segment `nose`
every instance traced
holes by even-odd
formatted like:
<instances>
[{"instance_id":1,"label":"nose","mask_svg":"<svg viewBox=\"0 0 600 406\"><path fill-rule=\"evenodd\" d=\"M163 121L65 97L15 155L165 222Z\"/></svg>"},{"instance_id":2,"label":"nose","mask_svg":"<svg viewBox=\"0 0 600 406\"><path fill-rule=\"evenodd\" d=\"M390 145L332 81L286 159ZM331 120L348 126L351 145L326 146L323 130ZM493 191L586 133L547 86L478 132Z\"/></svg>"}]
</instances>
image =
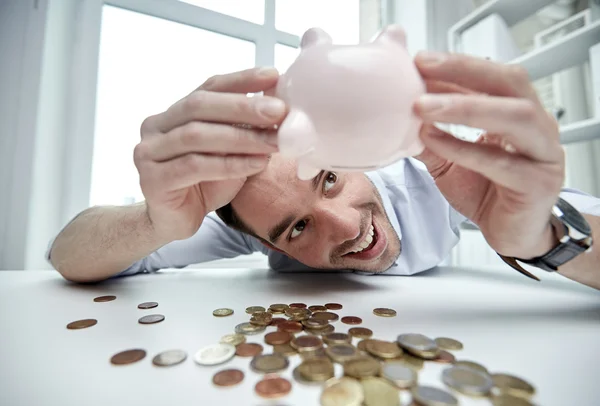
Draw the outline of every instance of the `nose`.
<instances>
[{"instance_id":1,"label":"nose","mask_svg":"<svg viewBox=\"0 0 600 406\"><path fill-rule=\"evenodd\" d=\"M325 236L329 240L335 245L339 245L347 241L357 238L360 234L360 229L361 219L360 212L356 209L346 205L341 204L334 199L327 201L321 202L315 214Z\"/></svg>"}]
</instances>

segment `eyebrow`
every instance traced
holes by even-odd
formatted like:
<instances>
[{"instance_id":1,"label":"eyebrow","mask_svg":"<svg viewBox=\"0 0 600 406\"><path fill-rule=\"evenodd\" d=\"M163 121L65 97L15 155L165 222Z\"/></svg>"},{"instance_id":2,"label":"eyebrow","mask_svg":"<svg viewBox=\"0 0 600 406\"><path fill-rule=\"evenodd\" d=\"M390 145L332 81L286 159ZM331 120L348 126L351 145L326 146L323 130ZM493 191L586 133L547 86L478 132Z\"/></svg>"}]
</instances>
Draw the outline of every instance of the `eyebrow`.
<instances>
[{"instance_id":1,"label":"eyebrow","mask_svg":"<svg viewBox=\"0 0 600 406\"><path fill-rule=\"evenodd\" d=\"M271 243L275 244L280 237L289 227L294 220L296 216L292 215L289 215L269 230L268 235ZM320 182L320 179L326 171L322 170L311 180L313 193L317 189Z\"/></svg>"}]
</instances>

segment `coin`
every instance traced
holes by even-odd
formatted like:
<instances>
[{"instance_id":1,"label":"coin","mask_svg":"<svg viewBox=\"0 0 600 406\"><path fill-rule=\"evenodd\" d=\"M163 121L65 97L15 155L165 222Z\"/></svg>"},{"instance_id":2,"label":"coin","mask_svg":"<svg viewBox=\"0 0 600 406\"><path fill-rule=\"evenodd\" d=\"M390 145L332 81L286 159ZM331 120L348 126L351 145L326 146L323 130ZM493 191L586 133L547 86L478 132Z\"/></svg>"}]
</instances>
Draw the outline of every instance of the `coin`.
<instances>
[{"instance_id":1,"label":"coin","mask_svg":"<svg viewBox=\"0 0 600 406\"><path fill-rule=\"evenodd\" d=\"M437 357L439 353L439 349L436 343L428 337L421 334L415 334L412 333L408 334L402 334L398 336L397 341L398 345L407 351L419 357L426 359L433 359Z\"/></svg>"},{"instance_id":2,"label":"coin","mask_svg":"<svg viewBox=\"0 0 600 406\"><path fill-rule=\"evenodd\" d=\"M235 312L231 309L227 308L220 308L215 310L214 310L212 314L216 317L224 317L232 315Z\"/></svg>"},{"instance_id":3,"label":"coin","mask_svg":"<svg viewBox=\"0 0 600 406\"><path fill-rule=\"evenodd\" d=\"M380 363L371 357L367 356L361 356L356 358L346 361L343 365L345 375L353 377L358 379L370 376L375 376L379 374L381 367Z\"/></svg>"},{"instance_id":4,"label":"coin","mask_svg":"<svg viewBox=\"0 0 600 406\"><path fill-rule=\"evenodd\" d=\"M424 362L423 359L413 356L410 354L405 352L402 357L401 362L412 368L416 371L420 371L424 366Z\"/></svg>"},{"instance_id":5,"label":"coin","mask_svg":"<svg viewBox=\"0 0 600 406\"><path fill-rule=\"evenodd\" d=\"M287 357L292 356L297 354L297 351L288 343L285 344L273 345L273 353L278 353Z\"/></svg>"},{"instance_id":6,"label":"coin","mask_svg":"<svg viewBox=\"0 0 600 406\"><path fill-rule=\"evenodd\" d=\"M326 303L325 306L327 309L332 310L340 310L344 307L341 304L337 303Z\"/></svg>"},{"instance_id":7,"label":"coin","mask_svg":"<svg viewBox=\"0 0 600 406\"><path fill-rule=\"evenodd\" d=\"M354 327L349 329L348 334L353 337L355 337L361 339L366 339L372 336L373 335L373 331L367 328L358 327Z\"/></svg>"},{"instance_id":8,"label":"coin","mask_svg":"<svg viewBox=\"0 0 600 406\"><path fill-rule=\"evenodd\" d=\"M327 320L317 319L313 317L310 318L302 321L302 325L308 328L313 329L319 329L327 327L329 324Z\"/></svg>"},{"instance_id":9,"label":"coin","mask_svg":"<svg viewBox=\"0 0 600 406\"><path fill-rule=\"evenodd\" d=\"M412 387L416 384L417 380L417 374L414 369L411 368L400 362L384 362L381 371L381 376L391 382L397 387L401 389L407 389Z\"/></svg>"},{"instance_id":10,"label":"coin","mask_svg":"<svg viewBox=\"0 0 600 406\"><path fill-rule=\"evenodd\" d=\"M304 360L314 358L328 358L325 352L325 349L321 347L315 350L299 352L300 357Z\"/></svg>"},{"instance_id":11,"label":"coin","mask_svg":"<svg viewBox=\"0 0 600 406\"><path fill-rule=\"evenodd\" d=\"M331 312L325 311L321 312L318 312L312 315L312 318L320 320L333 321L337 321L340 317L336 314Z\"/></svg>"},{"instance_id":12,"label":"coin","mask_svg":"<svg viewBox=\"0 0 600 406\"><path fill-rule=\"evenodd\" d=\"M242 343L236 346L235 355L242 357L253 357L262 353L263 351L263 346L259 344L255 343Z\"/></svg>"},{"instance_id":13,"label":"coin","mask_svg":"<svg viewBox=\"0 0 600 406\"><path fill-rule=\"evenodd\" d=\"M268 376L263 379L256 384L255 389L256 393L260 396L266 398L275 398L282 397L288 394L291 390L291 383L287 380L283 378L275 376Z\"/></svg>"},{"instance_id":14,"label":"coin","mask_svg":"<svg viewBox=\"0 0 600 406\"><path fill-rule=\"evenodd\" d=\"M116 296L112 295L108 295L104 296L100 296L93 299L95 303L96 302L107 302L112 301L116 299Z\"/></svg>"},{"instance_id":15,"label":"coin","mask_svg":"<svg viewBox=\"0 0 600 406\"><path fill-rule=\"evenodd\" d=\"M366 345L369 341L374 341L371 339L364 339L357 343L357 349L364 352L367 352Z\"/></svg>"},{"instance_id":16,"label":"coin","mask_svg":"<svg viewBox=\"0 0 600 406\"><path fill-rule=\"evenodd\" d=\"M367 342L365 346L367 352L378 357L387 359L396 358L402 355L403 353L402 349L395 343L378 340L372 340Z\"/></svg>"},{"instance_id":17,"label":"coin","mask_svg":"<svg viewBox=\"0 0 600 406\"><path fill-rule=\"evenodd\" d=\"M323 336L332 333L335 329L333 325L327 325L326 327L317 329L309 328L305 328L305 332L315 335Z\"/></svg>"},{"instance_id":18,"label":"coin","mask_svg":"<svg viewBox=\"0 0 600 406\"><path fill-rule=\"evenodd\" d=\"M433 361L440 363L454 363L455 361L455 356L449 352L445 350L440 350L440 351L437 358L433 359Z\"/></svg>"},{"instance_id":19,"label":"coin","mask_svg":"<svg viewBox=\"0 0 600 406\"><path fill-rule=\"evenodd\" d=\"M306 379L300 374L299 370L299 366L297 366L297 367L293 369L292 374L293 377L296 382L306 385L311 386L317 386L321 387L324 383L321 381L311 381L307 379Z\"/></svg>"},{"instance_id":20,"label":"coin","mask_svg":"<svg viewBox=\"0 0 600 406\"><path fill-rule=\"evenodd\" d=\"M491 375L494 385L502 394L506 394L514 396L528 399L535 394L535 388L530 384L524 380L518 377L507 374L497 373L492 375Z\"/></svg>"},{"instance_id":21,"label":"coin","mask_svg":"<svg viewBox=\"0 0 600 406\"><path fill-rule=\"evenodd\" d=\"M360 383L363 387L364 399L363 405L367 406L400 406L400 398L398 389L393 386L387 381L383 379L374 377L368 377L361 379Z\"/></svg>"},{"instance_id":22,"label":"coin","mask_svg":"<svg viewBox=\"0 0 600 406\"><path fill-rule=\"evenodd\" d=\"M131 364L139 361L146 357L146 351L142 349L132 349L130 350L122 351L112 356L110 362L114 365L122 365Z\"/></svg>"},{"instance_id":23,"label":"coin","mask_svg":"<svg viewBox=\"0 0 600 406\"><path fill-rule=\"evenodd\" d=\"M288 321L280 323L277 327L279 332L280 331L291 333L297 333L302 331L303 329L302 324L298 322L294 321Z\"/></svg>"},{"instance_id":24,"label":"coin","mask_svg":"<svg viewBox=\"0 0 600 406\"><path fill-rule=\"evenodd\" d=\"M213 384L220 386L233 386L241 382L244 378L244 374L241 370L235 369L228 369L217 372L213 377Z\"/></svg>"},{"instance_id":25,"label":"coin","mask_svg":"<svg viewBox=\"0 0 600 406\"><path fill-rule=\"evenodd\" d=\"M249 314L252 314L256 312L263 312L267 310L264 307L260 306L249 306L251 307L247 307L245 311Z\"/></svg>"},{"instance_id":26,"label":"coin","mask_svg":"<svg viewBox=\"0 0 600 406\"><path fill-rule=\"evenodd\" d=\"M502 394L491 397L491 401L493 406L534 406L527 399L516 396L514 396L507 394Z\"/></svg>"},{"instance_id":27,"label":"coin","mask_svg":"<svg viewBox=\"0 0 600 406\"><path fill-rule=\"evenodd\" d=\"M187 352L180 350L168 350L158 354L153 358L152 363L156 366L164 367L167 366L171 366L179 364L183 362L187 357Z\"/></svg>"},{"instance_id":28,"label":"coin","mask_svg":"<svg viewBox=\"0 0 600 406\"><path fill-rule=\"evenodd\" d=\"M343 405L348 406L358 406L362 405L364 398L363 388L359 382L354 379L348 378L343 378L339 379L331 379L332 382L327 384L326 387L321 394L320 403L323 406L339 406Z\"/></svg>"},{"instance_id":29,"label":"coin","mask_svg":"<svg viewBox=\"0 0 600 406\"><path fill-rule=\"evenodd\" d=\"M327 358L312 358L303 361L298 367L298 371L301 376L305 379L309 381L320 381L322 382L333 377L334 375L334 368L332 362Z\"/></svg>"},{"instance_id":30,"label":"coin","mask_svg":"<svg viewBox=\"0 0 600 406\"><path fill-rule=\"evenodd\" d=\"M158 306L158 303L156 302L144 302L138 305L139 310L140 309L149 309L154 308Z\"/></svg>"},{"instance_id":31,"label":"coin","mask_svg":"<svg viewBox=\"0 0 600 406\"><path fill-rule=\"evenodd\" d=\"M285 315L289 317L293 321L299 321L306 320L311 317L311 313L308 309L296 308L289 308L285 310Z\"/></svg>"},{"instance_id":32,"label":"coin","mask_svg":"<svg viewBox=\"0 0 600 406\"><path fill-rule=\"evenodd\" d=\"M446 350L453 351L462 350L464 345L460 342L454 339L445 337L439 337L434 340L439 347Z\"/></svg>"},{"instance_id":33,"label":"coin","mask_svg":"<svg viewBox=\"0 0 600 406\"><path fill-rule=\"evenodd\" d=\"M353 325L357 325L362 323L362 319L358 317L352 316L346 316L341 318L341 322L346 324Z\"/></svg>"},{"instance_id":34,"label":"coin","mask_svg":"<svg viewBox=\"0 0 600 406\"><path fill-rule=\"evenodd\" d=\"M290 345L298 351L298 352L313 351L323 347L323 343L321 339L317 337L305 335L301 335L291 340Z\"/></svg>"},{"instance_id":35,"label":"coin","mask_svg":"<svg viewBox=\"0 0 600 406\"><path fill-rule=\"evenodd\" d=\"M284 331L276 331L278 332L273 332L266 334L264 338L265 342L266 343L270 345L279 345L288 343L292 340L293 336L293 335L288 332Z\"/></svg>"},{"instance_id":36,"label":"coin","mask_svg":"<svg viewBox=\"0 0 600 406\"><path fill-rule=\"evenodd\" d=\"M353 338L349 335L344 333L331 333L323 336L323 341L328 344L350 343L351 343L352 339Z\"/></svg>"},{"instance_id":37,"label":"coin","mask_svg":"<svg viewBox=\"0 0 600 406\"><path fill-rule=\"evenodd\" d=\"M290 307L286 304L273 304L269 306L269 310L273 312L274 313L284 313L284 311Z\"/></svg>"},{"instance_id":38,"label":"coin","mask_svg":"<svg viewBox=\"0 0 600 406\"><path fill-rule=\"evenodd\" d=\"M418 386L412 390L413 399L420 405L425 406L458 406L458 400L451 394L443 390L434 387L428 386Z\"/></svg>"},{"instance_id":39,"label":"coin","mask_svg":"<svg viewBox=\"0 0 600 406\"><path fill-rule=\"evenodd\" d=\"M289 365L288 359L284 356L280 354L276 353L277 354L268 354L258 355L253 358L250 364L251 369L259 373L276 373L286 369Z\"/></svg>"},{"instance_id":40,"label":"coin","mask_svg":"<svg viewBox=\"0 0 600 406\"><path fill-rule=\"evenodd\" d=\"M242 324L238 324L235 328L235 332L239 334L252 335L260 334L261 333L265 330L265 326L259 326L248 323L240 323Z\"/></svg>"},{"instance_id":41,"label":"coin","mask_svg":"<svg viewBox=\"0 0 600 406\"><path fill-rule=\"evenodd\" d=\"M97 320L95 319L84 319L80 320L74 321L66 325L67 329L82 329L87 328L93 326L97 324Z\"/></svg>"},{"instance_id":42,"label":"coin","mask_svg":"<svg viewBox=\"0 0 600 406\"><path fill-rule=\"evenodd\" d=\"M373 311L374 314L378 316L385 317L392 317L396 316L397 312L395 310L387 308L375 308Z\"/></svg>"},{"instance_id":43,"label":"coin","mask_svg":"<svg viewBox=\"0 0 600 406\"><path fill-rule=\"evenodd\" d=\"M201 365L215 365L223 363L229 360L236 354L236 349L233 345L220 343L205 347L201 349L195 354L194 358L195 362Z\"/></svg>"},{"instance_id":44,"label":"coin","mask_svg":"<svg viewBox=\"0 0 600 406\"><path fill-rule=\"evenodd\" d=\"M446 368L442 373L442 380L446 385L455 390L466 395L475 396L484 396L490 393L493 386L492 378L488 375L470 368L464 367L455 367Z\"/></svg>"},{"instance_id":45,"label":"coin","mask_svg":"<svg viewBox=\"0 0 600 406\"><path fill-rule=\"evenodd\" d=\"M343 363L358 356L358 350L350 344L336 344L330 345L325 349L326 354L334 361L339 363Z\"/></svg>"},{"instance_id":46,"label":"coin","mask_svg":"<svg viewBox=\"0 0 600 406\"><path fill-rule=\"evenodd\" d=\"M165 319L165 315L155 314L151 314L153 315L149 315L141 317L138 321L141 324L153 324L161 322Z\"/></svg>"},{"instance_id":47,"label":"coin","mask_svg":"<svg viewBox=\"0 0 600 406\"><path fill-rule=\"evenodd\" d=\"M458 366L470 368L483 373L488 374L489 374L488 369L478 363L471 361L466 361L462 360L460 361L456 361L453 366Z\"/></svg>"},{"instance_id":48,"label":"coin","mask_svg":"<svg viewBox=\"0 0 600 406\"><path fill-rule=\"evenodd\" d=\"M292 303L288 306L291 308L307 308L307 305L303 303Z\"/></svg>"},{"instance_id":49,"label":"coin","mask_svg":"<svg viewBox=\"0 0 600 406\"><path fill-rule=\"evenodd\" d=\"M280 323L287 321L286 319L279 317L273 317L270 322L269 326L273 326L277 327Z\"/></svg>"},{"instance_id":50,"label":"coin","mask_svg":"<svg viewBox=\"0 0 600 406\"><path fill-rule=\"evenodd\" d=\"M328 308L324 306L320 305L311 305L313 306L308 306L308 309L312 312L324 312L328 310Z\"/></svg>"},{"instance_id":51,"label":"coin","mask_svg":"<svg viewBox=\"0 0 600 406\"><path fill-rule=\"evenodd\" d=\"M236 346L246 341L246 337L242 334L239 334L235 333L237 334L230 334L226 335L221 338L220 343L229 344L235 346Z\"/></svg>"},{"instance_id":52,"label":"coin","mask_svg":"<svg viewBox=\"0 0 600 406\"><path fill-rule=\"evenodd\" d=\"M273 318L272 313L259 311L253 313L250 319L250 323L254 325L262 326L266 326L270 324Z\"/></svg>"}]
</instances>

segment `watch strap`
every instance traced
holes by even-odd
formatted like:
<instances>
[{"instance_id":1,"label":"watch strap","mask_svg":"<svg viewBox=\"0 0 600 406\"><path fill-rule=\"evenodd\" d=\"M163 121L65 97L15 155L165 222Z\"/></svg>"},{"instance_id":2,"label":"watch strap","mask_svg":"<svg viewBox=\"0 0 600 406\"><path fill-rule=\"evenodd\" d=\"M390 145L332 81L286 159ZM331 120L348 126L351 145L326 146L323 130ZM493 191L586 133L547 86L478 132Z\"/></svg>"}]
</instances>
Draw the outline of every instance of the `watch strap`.
<instances>
[{"instance_id":1,"label":"watch strap","mask_svg":"<svg viewBox=\"0 0 600 406\"><path fill-rule=\"evenodd\" d=\"M540 268L550 272L554 272L558 270L558 267L569 261L583 252L587 250L587 248L580 245L573 240L569 240L559 244L546 254L544 256L535 258L531 260L527 260L517 259L520 261Z\"/></svg>"},{"instance_id":2,"label":"watch strap","mask_svg":"<svg viewBox=\"0 0 600 406\"><path fill-rule=\"evenodd\" d=\"M514 257L509 257L498 254L503 261L517 271L526 276L537 281L540 281L540 279L520 266Z\"/></svg>"}]
</instances>

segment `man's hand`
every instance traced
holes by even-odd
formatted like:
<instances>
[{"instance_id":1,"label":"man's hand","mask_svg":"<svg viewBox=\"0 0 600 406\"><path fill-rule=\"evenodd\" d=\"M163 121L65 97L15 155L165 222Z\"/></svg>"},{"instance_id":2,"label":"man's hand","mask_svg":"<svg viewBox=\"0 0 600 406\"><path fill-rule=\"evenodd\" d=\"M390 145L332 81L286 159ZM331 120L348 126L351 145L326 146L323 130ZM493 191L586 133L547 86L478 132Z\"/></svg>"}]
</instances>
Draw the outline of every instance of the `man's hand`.
<instances>
[{"instance_id":1,"label":"man's hand","mask_svg":"<svg viewBox=\"0 0 600 406\"><path fill-rule=\"evenodd\" d=\"M286 107L281 100L267 96L247 97L247 93L261 92L272 88L279 78L276 69L251 69L245 71L212 77L191 94L176 103L163 113L146 118L141 127L141 142L135 147L134 160L140 175L140 184L146 200L147 211L155 232L166 242L190 237L198 230L206 214L228 203L236 195L248 176L258 173L267 165L268 155L277 150L277 141L274 126L281 123L286 113Z\"/></svg>"},{"instance_id":2,"label":"man's hand","mask_svg":"<svg viewBox=\"0 0 600 406\"><path fill-rule=\"evenodd\" d=\"M550 224L551 209L559 194L564 180L565 164L564 151L560 143L557 123L543 108L525 70L520 66L498 64L489 61L461 55L433 54L418 54L415 61L429 92L416 103L415 111L425 121L420 136L427 149L418 157L425 164L440 190L454 208L478 225L490 246L500 254L526 259L546 254L556 243ZM475 143L460 140L434 127L433 121L465 125L486 130L485 134Z\"/></svg>"}]
</instances>

